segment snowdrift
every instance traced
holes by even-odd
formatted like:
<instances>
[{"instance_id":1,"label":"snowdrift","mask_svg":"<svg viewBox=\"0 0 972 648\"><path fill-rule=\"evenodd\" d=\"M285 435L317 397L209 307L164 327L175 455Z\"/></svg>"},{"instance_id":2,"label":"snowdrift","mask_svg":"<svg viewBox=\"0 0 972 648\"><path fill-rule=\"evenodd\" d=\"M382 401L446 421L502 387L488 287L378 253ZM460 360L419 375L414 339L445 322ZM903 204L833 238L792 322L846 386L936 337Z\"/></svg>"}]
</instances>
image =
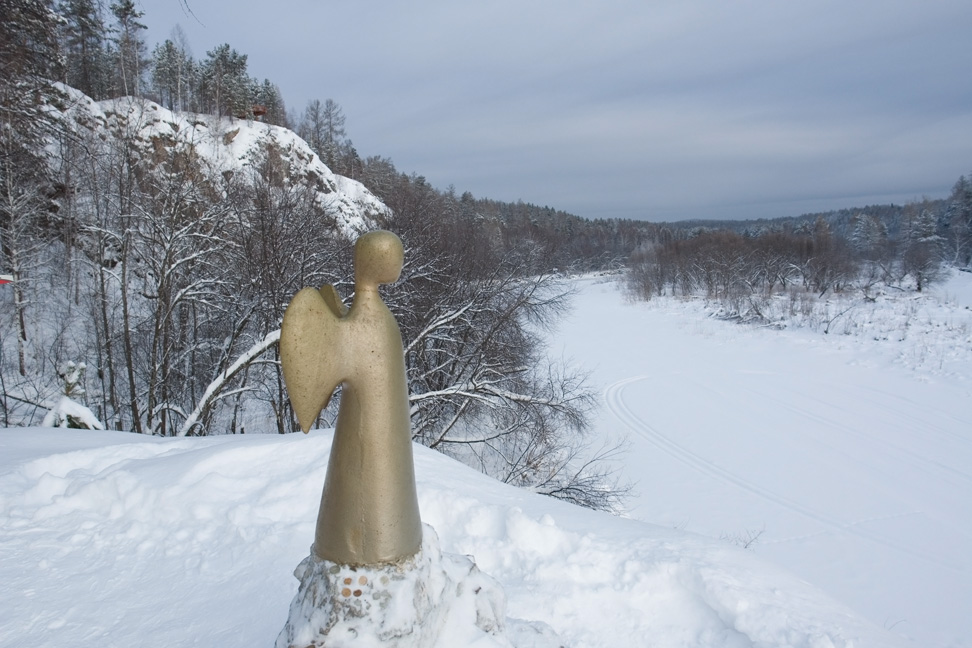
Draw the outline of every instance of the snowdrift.
<instances>
[{"instance_id":1,"label":"snowdrift","mask_svg":"<svg viewBox=\"0 0 972 648\"><path fill-rule=\"evenodd\" d=\"M311 542L332 434L325 430L303 435L161 439L120 432L31 428L0 429L0 646L271 646L280 631L298 584L292 574ZM481 569L505 586L508 617L548 625L571 646L885 647L909 644L866 621L806 583L734 546L686 533L582 509L500 484L424 447L414 447L422 519L437 530L444 552L473 556Z\"/></svg>"}]
</instances>

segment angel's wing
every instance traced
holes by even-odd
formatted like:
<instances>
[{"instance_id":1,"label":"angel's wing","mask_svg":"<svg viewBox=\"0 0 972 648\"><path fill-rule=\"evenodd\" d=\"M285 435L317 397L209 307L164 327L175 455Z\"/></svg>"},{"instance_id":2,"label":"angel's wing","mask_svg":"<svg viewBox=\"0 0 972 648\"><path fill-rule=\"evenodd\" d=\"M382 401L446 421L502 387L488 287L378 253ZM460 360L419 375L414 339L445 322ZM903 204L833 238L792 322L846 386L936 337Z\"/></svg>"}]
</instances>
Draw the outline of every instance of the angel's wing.
<instances>
[{"instance_id":1,"label":"angel's wing","mask_svg":"<svg viewBox=\"0 0 972 648\"><path fill-rule=\"evenodd\" d=\"M321 411L328 403L334 390L342 379L341 372L342 327L340 320L347 310L332 285L325 285L320 291L305 287L295 295L285 312L281 328L280 345L281 361L284 379L290 399L302 429L306 434Z\"/></svg>"}]
</instances>

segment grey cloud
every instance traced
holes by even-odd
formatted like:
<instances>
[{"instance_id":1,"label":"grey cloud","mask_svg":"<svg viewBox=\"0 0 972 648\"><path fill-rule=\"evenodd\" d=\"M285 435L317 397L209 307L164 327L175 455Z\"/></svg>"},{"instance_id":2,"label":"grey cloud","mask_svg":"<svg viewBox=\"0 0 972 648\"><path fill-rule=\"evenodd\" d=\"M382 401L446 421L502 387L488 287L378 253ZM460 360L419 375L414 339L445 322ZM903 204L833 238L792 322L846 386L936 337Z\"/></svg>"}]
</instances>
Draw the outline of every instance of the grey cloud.
<instances>
[{"instance_id":1,"label":"grey cloud","mask_svg":"<svg viewBox=\"0 0 972 648\"><path fill-rule=\"evenodd\" d=\"M189 0L205 29L169 0L142 0L152 41L164 39L177 21L187 31L197 56L225 41L249 55L251 73L278 82L290 107L300 109L312 98L334 98L346 110L348 133L361 154L390 156L401 170L420 172L438 187L452 185L480 196L545 204L583 215L657 218L770 216L945 193L959 174L972 170L972 85L965 82L972 60L967 28L972 22L972 6L966 1L885 1L789 3L770 0L674 2L496 2L471 4L439 1L335 3L289 0L268 4L245 0L218 8Z\"/></svg>"}]
</instances>

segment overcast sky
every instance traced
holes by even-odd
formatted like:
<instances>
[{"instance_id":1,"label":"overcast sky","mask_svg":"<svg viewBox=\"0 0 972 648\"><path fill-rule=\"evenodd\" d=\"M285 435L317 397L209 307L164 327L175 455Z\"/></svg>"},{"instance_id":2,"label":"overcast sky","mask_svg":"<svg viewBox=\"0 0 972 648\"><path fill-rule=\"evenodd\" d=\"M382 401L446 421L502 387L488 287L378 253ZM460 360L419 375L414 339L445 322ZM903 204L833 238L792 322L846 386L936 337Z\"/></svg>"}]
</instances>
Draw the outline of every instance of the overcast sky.
<instances>
[{"instance_id":1,"label":"overcast sky","mask_svg":"<svg viewBox=\"0 0 972 648\"><path fill-rule=\"evenodd\" d=\"M464 2L460 0L369 1L281 0L188 1L189 14L180 0L141 0L150 48L181 25L198 60L224 41L248 56L250 75L277 83L289 108L302 111L310 99L334 99L345 110L347 132L360 154L389 156L400 171L421 173L435 186L499 200L547 205L582 216L651 219L775 217L836 208L946 196L958 176L972 172L972 7L970 0L665 0L609 1L533 0Z\"/></svg>"}]
</instances>

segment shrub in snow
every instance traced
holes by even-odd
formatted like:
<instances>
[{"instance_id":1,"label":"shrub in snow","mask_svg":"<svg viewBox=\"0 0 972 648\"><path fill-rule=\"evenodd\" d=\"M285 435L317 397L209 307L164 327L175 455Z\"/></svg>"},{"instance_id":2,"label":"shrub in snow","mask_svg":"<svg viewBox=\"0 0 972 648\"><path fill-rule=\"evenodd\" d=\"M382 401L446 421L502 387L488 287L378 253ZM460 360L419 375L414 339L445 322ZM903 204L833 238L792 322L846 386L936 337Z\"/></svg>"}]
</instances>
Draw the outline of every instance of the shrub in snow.
<instances>
[{"instance_id":1,"label":"shrub in snow","mask_svg":"<svg viewBox=\"0 0 972 648\"><path fill-rule=\"evenodd\" d=\"M82 362L77 364L71 361L67 361L58 371L58 375L64 383L64 395L70 398L76 398L83 397L86 392L84 385L84 379L86 368L86 364Z\"/></svg>"},{"instance_id":2,"label":"shrub in snow","mask_svg":"<svg viewBox=\"0 0 972 648\"><path fill-rule=\"evenodd\" d=\"M85 391L83 384L86 367L85 363L75 363L68 360L58 371L58 375L64 383L63 395L55 406L47 413L42 423L42 427L64 427L80 429L88 429L105 430L104 426L89 408L73 399L83 398Z\"/></svg>"},{"instance_id":3,"label":"shrub in snow","mask_svg":"<svg viewBox=\"0 0 972 648\"><path fill-rule=\"evenodd\" d=\"M89 408L76 402L67 396L62 396L58 402L48 413L43 420L42 427L66 427L70 428L104 430L104 426Z\"/></svg>"}]
</instances>

